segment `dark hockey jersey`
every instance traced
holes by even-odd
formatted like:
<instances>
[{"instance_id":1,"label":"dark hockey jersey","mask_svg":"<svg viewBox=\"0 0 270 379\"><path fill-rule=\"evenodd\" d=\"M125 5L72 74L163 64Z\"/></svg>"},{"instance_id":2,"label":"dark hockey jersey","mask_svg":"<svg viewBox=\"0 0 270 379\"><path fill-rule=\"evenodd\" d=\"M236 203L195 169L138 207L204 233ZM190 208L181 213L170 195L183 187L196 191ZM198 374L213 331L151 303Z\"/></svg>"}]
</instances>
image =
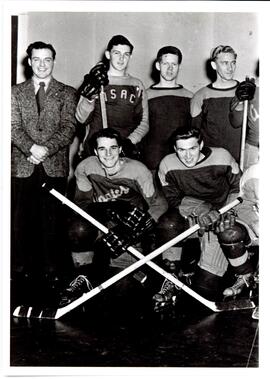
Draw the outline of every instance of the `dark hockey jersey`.
<instances>
[{"instance_id":1,"label":"dark hockey jersey","mask_svg":"<svg viewBox=\"0 0 270 379\"><path fill-rule=\"evenodd\" d=\"M196 92L191 101L191 115L193 119L193 126L199 128L203 131L204 141L206 146L217 147L222 147L228 150L236 160L238 163L240 158L241 142L241 129L236 129L232 127L229 119L231 99L235 96L235 90L238 84L238 82L234 87L223 89L216 89L210 84Z\"/></svg>"},{"instance_id":2,"label":"dark hockey jersey","mask_svg":"<svg viewBox=\"0 0 270 379\"><path fill-rule=\"evenodd\" d=\"M184 165L179 159L175 153L166 156L161 162L159 169L159 176L165 196L168 202L170 207L178 207L181 203L182 199L187 196L202 200L210 203L218 208L224 204L231 193L239 193L239 185L241 172L237 163L228 151L222 148L204 148L203 153L205 157L193 167L189 168Z\"/></svg>"},{"instance_id":3,"label":"dark hockey jersey","mask_svg":"<svg viewBox=\"0 0 270 379\"><path fill-rule=\"evenodd\" d=\"M142 151L143 161L149 169L153 170L157 168L162 158L173 151L173 145L170 138L175 130L185 125L186 121L190 119L190 100L193 94L180 85L172 88L156 88L153 86L147 89L149 116L149 131L142 141Z\"/></svg>"}]
</instances>

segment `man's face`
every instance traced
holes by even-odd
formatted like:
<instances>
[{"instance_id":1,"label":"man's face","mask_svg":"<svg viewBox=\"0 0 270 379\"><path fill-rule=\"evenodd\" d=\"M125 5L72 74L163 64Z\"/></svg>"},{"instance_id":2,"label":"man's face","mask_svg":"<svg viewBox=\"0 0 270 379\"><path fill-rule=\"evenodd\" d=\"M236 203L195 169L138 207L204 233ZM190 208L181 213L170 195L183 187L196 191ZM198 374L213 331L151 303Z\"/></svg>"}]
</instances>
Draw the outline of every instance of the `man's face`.
<instances>
[{"instance_id":1,"label":"man's face","mask_svg":"<svg viewBox=\"0 0 270 379\"><path fill-rule=\"evenodd\" d=\"M117 46L113 46L112 50L110 52L108 51L105 52L106 57L110 60L110 64L112 68L120 72L125 71L128 65L131 56L130 47L131 46L125 45L115 45Z\"/></svg>"},{"instance_id":2,"label":"man's face","mask_svg":"<svg viewBox=\"0 0 270 379\"><path fill-rule=\"evenodd\" d=\"M32 68L33 72L33 76L39 79L43 79L48 78L52 75L52 73L54 65L53 55L51 50L46 48L44 49L33 49L31 59L29 57L28 62L29 64Z\"/></svg>"},{"instance_id":3,"label":"man's face","mask_svg":"<svg viewBox=\"0 0 270 379\"><path fill-rule=\"evenodd\" d=\"M167 81L171 81L177 78L179 67L178 57L177 55L168 53L169 54L162 55L161 60L161 61L156 63L156 68L160 71L160 75L163 79Z\"/></svg>"},{"instance_id":4,"label":"man's face","mask_svg":"<svg viewBox=\"0 0 270 379\"><path fill-rule=\"evenodd\" d=\"M104 167L108 169L116 167L119 161L119 156L121 152L121 147L119 147L116 139L114 138L100 137L97 141L97 148L95 149L95 153L100 161Z\"/></svg>"},{"instance_id":5,"label":"man's face","mask_svg":"<svg viewBox=\"0 0 270 379\"><path fill-rule=\"evenodd\" d=\"M199 145L198 139L194 137L184 140L177 140L174 148L177 155L179 159L185 166L190 168L195 166L200 159L201 157L201 149L203 145L202 141Z\"/></svg>"},{"instance_id":6,"label":"man's face","mask_svg":"<svg viewBox=\"0 0 270 379\"><path fill-rule=\"evenodd\" d=\"M236 60L233 53L220 53L214 62L212 62L212 67L216 70L218 77L224 80L232 80L233 78L236 67Z\"/></svg>"}]
</instances>

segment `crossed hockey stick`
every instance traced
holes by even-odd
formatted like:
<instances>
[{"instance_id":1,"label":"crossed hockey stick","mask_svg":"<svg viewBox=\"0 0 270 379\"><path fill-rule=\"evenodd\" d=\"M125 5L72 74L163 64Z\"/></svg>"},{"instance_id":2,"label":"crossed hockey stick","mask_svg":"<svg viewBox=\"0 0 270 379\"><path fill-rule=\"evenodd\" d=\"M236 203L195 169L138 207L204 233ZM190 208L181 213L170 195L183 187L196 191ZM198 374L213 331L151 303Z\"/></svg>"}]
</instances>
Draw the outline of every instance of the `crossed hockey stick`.
<instances>
[{"instance_id":1,"label":"crossed hockey stick","mask_svg":"<svg viewBox=\"0 0 270 379\"><path fill-rule=\"evenodd\" d=\"M181 289L213 311L217 312L224 311L255 308L255 304L250 299L236 300L225 302L214 302L204 298L172 275L164 270L152 261L152 260L170 247L185 239L200 229L199 224L196 224L174 238L164 244L146 256L142 254L132 246L130 246L126 249L133 255L140 259L93 289L88 292L83 294L82 296L66 306L55 310L51 309L37 309L27 306L18 306L13 313L13 316L20 317L35 318L58 319L67 313L76 308L105 289L145 264L149 265L153 269L172 282ZM90 222L105 234L109 233L109 229L96 220L83 210L60 193L54 189L48 189L50 193ZM219 214L223 214L237 205L242 202L242 198L239 197L219 210ZM46 183L42 186L46 189Z\"/></svg>"}]
</instances>

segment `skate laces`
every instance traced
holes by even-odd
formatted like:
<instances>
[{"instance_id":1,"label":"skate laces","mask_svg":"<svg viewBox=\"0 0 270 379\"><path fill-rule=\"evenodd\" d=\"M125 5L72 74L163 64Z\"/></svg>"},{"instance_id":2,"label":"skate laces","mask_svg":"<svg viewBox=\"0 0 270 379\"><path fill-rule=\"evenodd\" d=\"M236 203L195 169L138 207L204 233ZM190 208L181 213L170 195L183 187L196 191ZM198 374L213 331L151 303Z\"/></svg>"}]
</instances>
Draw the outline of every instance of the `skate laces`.
<instances>
[{"instance_id":1,"label":"skate laces","mask_svg":"<svg viewBox=\"0 0 270 379\"><path fill-rule=\"evenodd\" d=\"M158 294L164 296L165 299L167 300L171 298L174 294L176 288L177 290L178 286L177 288L174 283L167 279L165 279L162 285L161 289ZM175 274L171 274L176 278L177 278Z\"/></svg>"},{"instance_id":2,"label":"skate laces","mask_svg":"<svg viewBox=\"0 0 270 379\"><path fill-rule=\"evenodd\" d=\"M246 285L246 287L249 287L250 286L249 279L251 276L250 272L249 274L239 275L237 275L237 279L236 281L232 287L232 288L237 289L242 286Z\"/></svg>"},{"instance_id":3,"label":"skate laces","mask_svg":"<svg viewBox=\"0 0 270 379\"><path fill-rule=\"evenodd\" d=\"M70 284L68 289L66 290L69 292L76 292L83 289L83 285L86 285L86 287L88 290L89 291L93 288L91 284L85 275L80 275L74 279Z\"/></svg>"}]
</instances>

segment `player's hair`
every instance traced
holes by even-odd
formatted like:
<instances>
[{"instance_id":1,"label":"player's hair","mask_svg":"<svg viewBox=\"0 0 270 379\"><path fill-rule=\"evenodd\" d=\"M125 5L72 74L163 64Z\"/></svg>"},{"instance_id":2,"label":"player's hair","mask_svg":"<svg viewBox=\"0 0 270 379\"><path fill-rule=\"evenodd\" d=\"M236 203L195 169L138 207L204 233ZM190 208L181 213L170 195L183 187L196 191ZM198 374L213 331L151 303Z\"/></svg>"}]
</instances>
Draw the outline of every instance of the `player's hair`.
<instances>
[{"instance_id":1,"label":"player's hair","mask_svg":"<svg viewBox=\"0 0 270 379\"><path fill-rule=\"evenodd\" d=\"M210 57L211 61L215 61L220 53L229 53L233 54L235 59L237 58L237 55L235 51L231 46L227 45L218 45L218 46L211 50Z\"/></svg>"},{"instance_id":2,"label":"player's hair","mask_svg":"<svg viewBox=\"0 0 270 379\"><path fill-rule=\"evenodd\" d=\"M126 45L130 47L130 53L132 54L134 47L127 38L122 35L116 35L112 37L107 46L107 51L111 51L113 47L113 46L122 45Z\"/></svg>"},{"instance_id":3,"label":"player's hair","mask_svg":"<svg viewBox=\"0 0 270 379\"><path fill-rule=\"evenodd\" d=\"M162 58L163 55L168 54L173 54L178 56L178 63L181 64L182 60L182 54L180 50L176 47L172 46L164 46L159 50L157 54L157 58L156 58L158 62L160 62Z\"/></svg>"},{"instance_id":4,"label":"player's hair","mask_svg":"<svg viewBox=\"0 0 270 379\"><path fill-rule=\"evenodd\" d=\"M52 51L53 60L55 59L56 53L56 52L53 46L50 44L41 41L37 41L35 42L30 44L27 49L26 52L29 58L31 59L32 55L32 50L35 49L48 49Z\"/></svg>"},{"instance_id":5,"label":"player's hair","mask_svg":"<svg viewBox=\"0 0 270 379\"><path fill-rule=\"evenodd\" d=\"M202 134L200 130L189 126L185 126L176 130L173 135L174 146L176 143L176 141L181 140L185 140L193 137L197 139L200 144L202 140Z\"/></svg>"},{"instance_id":6,"label":"player's hair","mask_svg":"<svg viewBox=\"0 0 270 379\"><path fill-rule=\"evenodd\" d=\"M91 138L92 144L94 149L97 149L97 141L98 139L103 137L112 139L116 139L118 146L121 147L122 145L122 140L120 134L115 130L111 128L104 128L94 133L92 137Z\"/></svg>"}]
</instances>

